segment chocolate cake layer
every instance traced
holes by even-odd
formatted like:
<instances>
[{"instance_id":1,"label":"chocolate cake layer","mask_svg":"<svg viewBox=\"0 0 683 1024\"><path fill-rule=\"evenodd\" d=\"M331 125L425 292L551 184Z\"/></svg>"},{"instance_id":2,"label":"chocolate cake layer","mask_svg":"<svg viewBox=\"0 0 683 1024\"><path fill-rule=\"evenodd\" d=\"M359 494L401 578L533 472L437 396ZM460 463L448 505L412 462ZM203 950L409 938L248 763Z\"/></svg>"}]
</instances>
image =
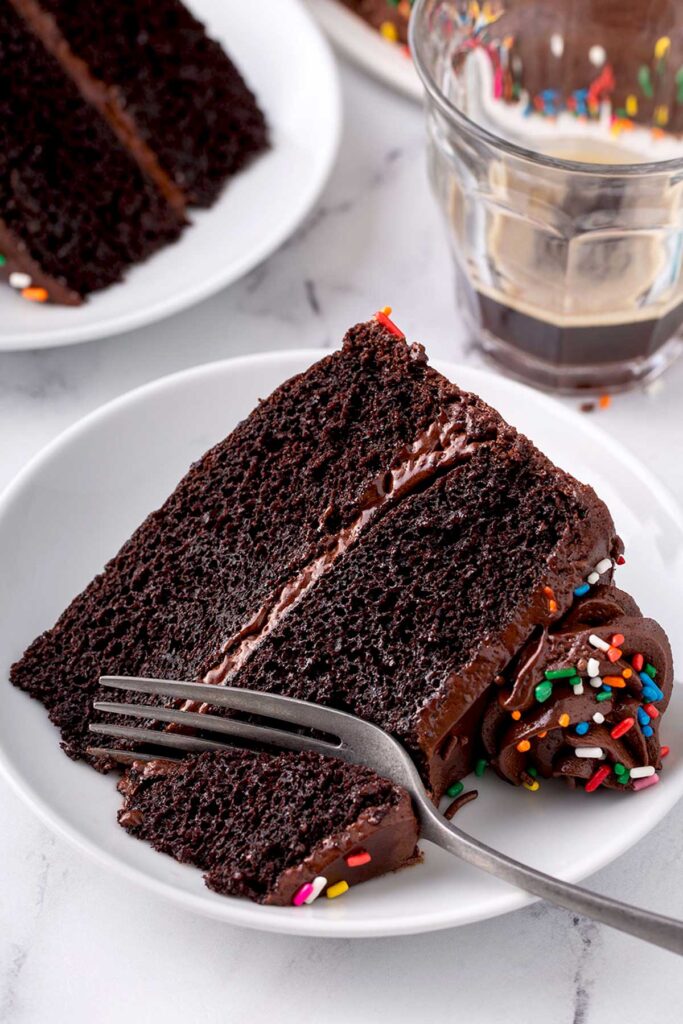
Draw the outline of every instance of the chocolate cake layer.
<instances>
[{"instance_id":1,"label":"chocolate cake layer","mask_svg":"<svg viewBox=\"0 0 683 1024\"><path fill-rule=\"evenodd\" d=\"M609 788L641 789L646 778L656 781L662 762L658 726L670 700L673 681L672 654L666 634L654 620L644 618L631 597L614 587L599 586L591 595L580 599L564 619L550 628L539 629L504 674L499 691L491 696L483 719L482 738L487 757L501 776L512 783L533 785L533 778L563 778L572 784L589 785L599 771L601 784Z\"/></svg>"},{"instance_id":2,"label":"chocolate cake layer","mask_svg":"<svg viewBox=\"0 0 683 1024\"><path fill-rule=\"evenodd\" d=\"M222 894L249 898L263 904L289 905L308 891L301 888L315 882L318 896L342 881L351 886L416 860L418 827L408 793L369 770L307 752L274 755L234 749L223 752L188 756L182 762L158 761L134 764L118 785L125 798L119 821L130 832L183 863L192 863L204 871L207 886Z\"/></svg>"},{"instance_id":3,"label":"chocolate cake layer","mask_svg":"<svg viewBox=\"0 0 683 1024\"><path fill-rule=\"evenodd\" d=\"M0 7L0 243L5 260L4 273L21 275L9 281L19 288L24 277L29 279L22 288L40 286L33 297L76 304L83 295L119 280L129 264L140 261L179 236L183 222L132 157L121 148L118 138L64 75L60 66L43 48L8 2Z\"/></svg>"},{"instance_id":4,"label":"chocolate cake layer","mask_svg":"<svg viewBox=\"0 0 683 1024\"><path fill-rule=\"evenodd\" d=\"M38 639L12 671L13 682L45 702L71 756L83 756L91 705L100 673L208 680L283 692L354 711L396 734L410 748L435 796L470 767L485 694L492 681L538 625L549 625L570 607L574 590L599 561L606 580L620 548L609 513L593 492L559 470L476 396L463 392L428 367L420 347L410 347L386 318L380 320L352 328L341 350L282 386L228 437L196 464L163 507L148 519L95 581L73 602L53 629Z\"/></svg>"},{"instance_id":5,"label":"chocolate cake layer","mask_svg":"<svg viewBox=\"0 0 683 1024\"><path fill-rule=\"evenodd\" d=\"M83 63L90 77L106 87L101 107L116 117L126 116L130 129L141 138L190 203L208 207L216 200L227 178L242 169L251 157L267 148L266 122L253 96L234 64L180 0L118 0L86 13L80 0L11 0L72 74L74 64L65 53L65 46L76 60Z\"/></svg>"}]
</instances>

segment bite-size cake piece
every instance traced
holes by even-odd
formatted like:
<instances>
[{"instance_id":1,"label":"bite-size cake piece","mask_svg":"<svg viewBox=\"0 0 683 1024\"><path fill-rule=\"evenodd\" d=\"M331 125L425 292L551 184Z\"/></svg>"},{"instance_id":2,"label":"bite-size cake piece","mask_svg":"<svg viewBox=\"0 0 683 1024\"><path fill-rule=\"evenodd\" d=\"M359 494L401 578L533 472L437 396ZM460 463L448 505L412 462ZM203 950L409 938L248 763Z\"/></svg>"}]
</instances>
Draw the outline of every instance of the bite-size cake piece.
<instances>
[{"instance_id":1,"label":"bite-size cake piece","mask_svg":"<svg viewBox=\"0 0 683 1024\"><path fill-rule=\"evenodd\" d=\"M284 905L311 903L321 894L333 899L354 885L417 860L418 825L408 793L364 767L352 765L310 752L271 754L229 748L224 751L188 756L181 761L136 762L118 783L125 800L118 822L136 837L150 841L155 848L204 871L207 887L225 895L247 897L261 904Z\"/></svg>"}]
</instances>

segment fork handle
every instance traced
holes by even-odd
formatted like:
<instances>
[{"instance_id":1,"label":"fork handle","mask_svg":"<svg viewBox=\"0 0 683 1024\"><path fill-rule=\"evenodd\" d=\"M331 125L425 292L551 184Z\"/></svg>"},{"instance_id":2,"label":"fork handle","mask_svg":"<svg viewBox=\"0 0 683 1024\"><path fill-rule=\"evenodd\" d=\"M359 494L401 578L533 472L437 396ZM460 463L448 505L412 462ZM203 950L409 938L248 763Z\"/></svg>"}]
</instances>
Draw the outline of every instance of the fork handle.
<instances>
[{"instance_id":1,"label":"fork handle","mask_svg":"<svg viewBox=\"0 0 683 1024\"><path fill-rule=\"evenodd\" d=\"M466 862L515 886L564 908L683 956L683 922L629 905L553 877L498 852L468 835L450 823L424 800L422 837L437 844Z\"/></svg>"}]
</instances>

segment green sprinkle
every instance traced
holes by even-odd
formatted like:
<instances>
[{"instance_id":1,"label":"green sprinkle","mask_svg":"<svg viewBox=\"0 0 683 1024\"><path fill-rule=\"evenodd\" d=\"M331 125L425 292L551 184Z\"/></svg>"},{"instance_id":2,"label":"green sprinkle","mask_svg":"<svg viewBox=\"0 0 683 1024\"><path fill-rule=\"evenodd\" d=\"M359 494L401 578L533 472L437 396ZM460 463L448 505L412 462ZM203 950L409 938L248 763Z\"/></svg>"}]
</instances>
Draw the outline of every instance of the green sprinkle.
<instances>
[{"instance_id":1,"label":"green sprinkle","mask_svg":"<svg viewBox=\"0 0 683 1024\"><path fill-rule=\"evenodd\" d=\"M532 776L533 778L537 778L538 772L536 768L532 766L531 766L526 769L527 773L528 774Z\"/></svg>"},{"instance_id":2,"label":"green sprinkle","mask_svg":"<svg viewBox=\"0 0 683 1024\"><path fill-rule=\"evenodd\" d=\"M576 667L568 667L554 670L545 670L545 677L547 680L564 679L569 679L577 674Z\"/></svg>"},{"instance_id":3,"label":"green sprinkle","mask_svg":"<svg viewBox=\"0 0 683 1024\"><path fill-rule=\"evenodd\" d=\"M611 698L612 694L613 693L609 692L602 691L597 693L596 700L600 702Z\"/></svg>"},{"instance_id":4,"label":"green sprinkle","mask_svg":"<svg viewBox=\"0 0 683 1024\"><path fill-rule=\"evenodd\" d=\"M446 791L446 795L450 797L457 797L463 791L464 787L463 782L458 781L449 786Z\"/></svg>"},{"instance_id":5,"label":"green sprinkle","mask_svg":"<svg viewBox=\"0 0 683 1024\"><path fill-rule=\"evenodd\" d=\"M481 758L476 761L474 770L476 776L481 777L484 773L488 763L486 759Z\"/></svg>"},{"instance_id":6,"label":"green sprinkle","mask_svg":"<svg viewBox=\"0 0 683 1024\"><path fill-rule=\"evenodd\" d=\"M645 65L640 67L638 74L638 81L644 94L648 98L653 98L654 94L649 68Z\"/></svg>"},{"instance_id":7,"label":"green sprinkle","mask_svg":"<svg viewBox=\"0 0 683 1024\"><path fill-rule=\"evenodd\" d=\"M624 785L630 781L630 776L628 772L623 773L625 774L617 775L616 778L617 783Z\"/></svg>"},{"instance_id":8,"label":"green sprinkle","mask_svg":"<svg viewBox=\"0 0 683 1024\"><path fill-rule=\"evenodd\" d=\"M553 690L552 682L546 681L539 684L535 687L535 697L538 702L544 702L551 697Z\"/></svg>"},{"instance_id":9,"label":"green sprinkle","mask_svg":"<svg viewBox=\"0 0 683 1024\"><path fill-rule=\"evenodd\" d=\"M614 772L619 776L626 774L629 774L625 766L621 763L615 763L614 768Z\"/></svg>"},{"instance_id":10,"label":"green sprinkle","mask_svg":"<svg viewBox=\"0 0 683 1024\"><path fill-rule=\"evenodd\" d=\"M655 667L649 663L645 663L644 670L650 677L650 678L655 679L657 674L657 671Z\"/></svg>"},{"instance_id":11,"label":"green sprinkle","mask_svg":"<svg viewBox=\"0 0 683 1024\"><path fill-rule=\"evenodd\" d=\"M677 102L683 104L683 66L678 71L675 78L677 92L676 96Z\"/></svg>"},{"instance_id":12,"label":"green sprinkle","mask_svg":"<svg viewBox=\"0 0 683 1024\"><path fill-rule=\"evenodd\" d=\"M617 117L620 119L626 119L628 116L625 108L617 108L615 112Z\"/></svg>"},{"instance_id":13,"label":"green sprinkle","mask_svg":"<svg viewBox=\"0 0 683 1024\"><path fill-rule=\"evenodd\" d=\"M6 258L4 255L0 254L0 267L4 266L6 263Z\"/></svg>"}]
</instances>

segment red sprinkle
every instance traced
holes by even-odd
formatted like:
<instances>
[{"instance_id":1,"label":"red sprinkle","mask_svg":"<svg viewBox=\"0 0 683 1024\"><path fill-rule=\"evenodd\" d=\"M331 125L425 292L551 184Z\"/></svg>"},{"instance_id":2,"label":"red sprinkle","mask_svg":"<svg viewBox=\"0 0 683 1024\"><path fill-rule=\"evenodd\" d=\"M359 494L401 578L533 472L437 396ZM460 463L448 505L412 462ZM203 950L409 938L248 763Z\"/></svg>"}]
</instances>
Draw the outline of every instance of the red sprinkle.
<instances>
[{"instance_id":1,"label":"red sprinkle","mask_svg":"<svg viewBox=\"0 0 683 1024\"><path fill-rule=\"evenodd\" d=\"M652 703L644 705L643 709L651 718L655 718L659 717L659 711Z\"/></svg>"},{"instance_id":2,"label":"red sprinkle","mask_svg":"<svg viewBox=\"0 0 683 1024\"><path fill-rule=\"evenodd\" d=\"M620 566L625 564L626 561L623 555L619 555L616 560L616 564Z\"/></svg>"},{"instance_id":3,"label":"red sprinkle","mask_svg":"<svg viewBox=\"0 0 683 1024\"><path fill-rule=\"evenodd\" d=\"M351 868L359 867L370 862L372 858L369 852L363 850L355 854L348 855L345 859L347 865Z\"/></svg>"},{"instance_id":4,"label":"red sprinkle","mask_svg":"<svg viewBox=\"0 0 683 1024\"><path fill-rule=\"evenodd\" d=\"M628 717L619 722L611 731L610 736L614 739L618 739L630 730L635 724L635 719L631 717Z\"/></svg>"},{"instance_id":5,"label":"red sprinkle","mask_svg":"<svg viewBox=\"0 0 683 1024\"><path fill-rule=\"evenodd\" d=\"M644 658L642 654L638 653L632 657L632 664L634 669L639 673L643 668L644 662Z\"/></svg>"},{"instance_id":6,"label":"red sprinkle","mask_svg":"<svg viewBox=\"0 0 683 1024\"><path fill-rule=\"evenodd\" d=\"M611 769L609 766L605 765L597 769L597 770L585 785L585 792L591 792L597 789L605 780L610 775Z\"/></svg>"},{"instance_id":7,"label":"red sprinkle","mask_svg":"<svg viewBox=\"0 0 683 1024\"><path fill-rule=\"evenodd\" d=\"M670 753L670 747L667 745L661 747L660 751L660 755L663 759L664 758Z\"/></svg>"},{"instance_id":8,"label":"red sprinkle","mask_svg":"<svg viewBox=\"0 0 683 1024\"><path fill-rule=\"evenodd\" d=\"M393 334L400 338L405 338L404 333L390 320L388 316L381 311L378 311L375 315L376 321L382 325Z\"/></svg>"},{"instance_id":9,"label":"red sprinkle","mask_svg":"<svg viewBox=\"0 0 683 1024\"><path fill-rule=\"evenodd\" d=\"M621 647L625 641L625 637L621 634L616 633L611 640L611 644L615 647Z\"/></svg>"},{"instance_id":10,"label":"red sprinkle","mask_svg":"<svg viewBox=\"0 0 683 1024\"><path fill-rule=\"evenodd\" d=\"M619 660L622 656L622 650L617 647L611 647L607 652L607 658L613 663Z\"/></svg>"}]
</instances>

